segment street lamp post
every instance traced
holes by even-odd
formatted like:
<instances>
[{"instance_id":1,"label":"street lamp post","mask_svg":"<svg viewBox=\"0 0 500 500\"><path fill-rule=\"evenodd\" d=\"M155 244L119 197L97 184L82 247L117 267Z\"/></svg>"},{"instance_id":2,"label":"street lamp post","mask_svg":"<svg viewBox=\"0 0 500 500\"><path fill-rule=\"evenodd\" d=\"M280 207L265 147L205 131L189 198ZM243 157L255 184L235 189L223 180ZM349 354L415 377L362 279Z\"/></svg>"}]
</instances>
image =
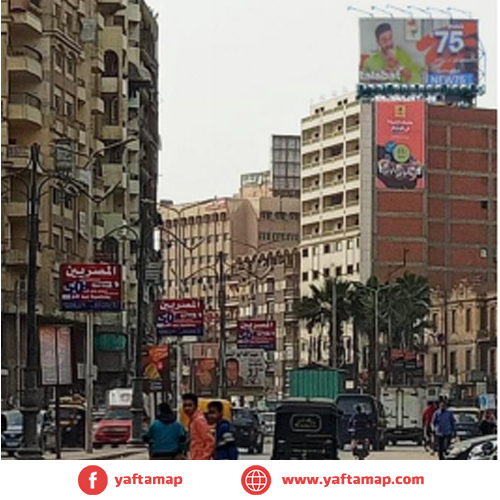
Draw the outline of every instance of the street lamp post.
<instances>
[{"instance_id":1,"label":"street lamp post","mask_svg":"<svg viewBox=\"0 0 500 500\"><path fill-rule=\"evenodd\" d=\"M218 255L219 273L219 302L220 314L219 357L219 396L222 400L226 398L226 380L225 371L226 349L226 291L225 282L224 259L224 252L220 251Z\"/></svg>"}]
</instances>

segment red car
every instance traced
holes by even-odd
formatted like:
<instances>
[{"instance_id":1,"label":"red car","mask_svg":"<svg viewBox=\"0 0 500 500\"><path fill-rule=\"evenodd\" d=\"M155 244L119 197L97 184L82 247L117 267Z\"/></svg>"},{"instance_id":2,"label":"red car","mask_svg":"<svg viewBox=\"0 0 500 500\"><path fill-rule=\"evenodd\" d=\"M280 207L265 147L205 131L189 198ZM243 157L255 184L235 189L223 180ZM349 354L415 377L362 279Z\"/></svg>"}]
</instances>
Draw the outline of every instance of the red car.
<instances>
[{"instance_id":1,"label":"red car","mask_svg":"<svg viewBox=\"0 0 500 500\"><path fill-rule=\"evenodd\" d=\"M126 444L130 440L132 432L132 414L129 408L115 408L113 409L109 409L104 416L98 423L94 435L94 447L99 448L106 444L109 445L115 445Z\"/></svg>"}]
</instances>

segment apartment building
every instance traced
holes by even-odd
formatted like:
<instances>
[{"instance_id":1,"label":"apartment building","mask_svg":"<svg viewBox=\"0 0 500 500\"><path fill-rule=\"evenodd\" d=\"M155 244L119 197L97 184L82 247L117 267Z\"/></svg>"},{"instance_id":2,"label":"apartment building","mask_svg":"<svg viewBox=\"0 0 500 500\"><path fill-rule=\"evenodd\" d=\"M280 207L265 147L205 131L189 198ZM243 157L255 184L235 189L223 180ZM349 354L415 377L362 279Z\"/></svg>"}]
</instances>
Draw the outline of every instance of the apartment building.
<instances>
[{"instance_id":1,"label":"apartment building","mask_svg":"<svg viewBox=\"0 0 500 500\"><path fill-rule=\"evenodd\" d=\"M424 152L423 181L417 189L399 186L382 186L377 182L376 165L378 152L376 147L378 103L359 103L353 93L313 106L310 115L302 120L301 253L301 293L308 294L310 282L318 284L325 277L332 276L345 280L366 280L374 274L382 281L393 279L406 271L427 276L431 286L449 290L464 278L479 278L490 284L496 283L496 110L472 109L424 104L422 123L412 122L422 133L422 145ZM321 331L312 336L303 333L303 363L307 363L308 341L317 342L316 336L323 336L324 353L322 361L327 357L327 339ZM406 104L402 102L394 107L394 112L405 112ZM396 116L387 119L401 119Z\"/></svg>"},{"instance_id":2,"label":"apartment building","mask_svg":"<svg viewBox=\"0 0 500 500\"><path fill-rule=\"evenodd\" d=\"M2 212L2 373L6 375L2 398L18 395L19 368L25 361L27 242L27 204L24 183L30 176L21 170L27 166L30 145L40 143L43 169L54 172L54 147L58 140L69 141L73 150L74 167L71 174L89 194L100 197L114 187L114 193L104 203L90 207L88 198L73 190L64 189L52 181L46 184L40 202L40 242L38 259L38 310L40 324L67 324L72 326L72 349L75 389L83 390L78 367L84 360L86 315L81 313L62 313L59 309L59 265L64 262L104 261L117 261L124 264L124 296L125 308L135 301L133 244L126 238L114 243L106 235L121 225L134 225L133 215L139 213L139 163L145 138L129 142L129 106L138 106L129 96L129 52L134 48L142 66L147 51L141 48L144 33L154 37L154 18L142 0L91 1L73 0L42 2L35 0L4 0L2 6L2 199L5 208ZM96 361L101 371L97 387L126 377L128 355L122 353L109 355L96 352ZM121 315L96 314L95 334L130 335L129 320L126 311ZM145 160L154 176L157 169L153 155ZM110 148L103 156L97 153L115 143L124 143L121 147ZM152 122L157 118L152 104L147 113ZM107 366L116 372L112 377L105 374ZM153 90L156 84L154 72L150 79Z\"/></svg>"},{"instance_id":3,"label":"apartment building","mask_svg":"<svg viewBox=\"0 0 500 500\"><path fill-rule=\"evenodd\" d=\"M473 283L464 280L446 294L441 290L433 292L430 318L431 327L426 334L425 375L429 383L446 384L455 391L460 400L474 400L477 395L488 392L495 393L497 385L497 300L496 289L486 286L480 282Z\"/></svg>"}]
</instances>

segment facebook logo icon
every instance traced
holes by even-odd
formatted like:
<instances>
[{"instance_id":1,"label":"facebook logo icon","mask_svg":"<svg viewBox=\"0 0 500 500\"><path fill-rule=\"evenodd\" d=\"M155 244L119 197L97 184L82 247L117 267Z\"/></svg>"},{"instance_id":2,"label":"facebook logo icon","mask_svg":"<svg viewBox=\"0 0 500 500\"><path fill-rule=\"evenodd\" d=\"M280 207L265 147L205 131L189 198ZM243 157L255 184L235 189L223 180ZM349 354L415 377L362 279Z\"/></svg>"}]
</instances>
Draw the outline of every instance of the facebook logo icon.
<instances>
[{"instance_id":1,"label":"facebook logo icon","mask_svg":"<svg viewBox=\"0 0 500 500\"><path fill-rule=\"evenodd\" d=\"M78 482L80 488L86 495L99 495L106 489L108 482L108 478L106 472L101 467L94 465L86 467L79 473Z\"/></svg>"}]
</instances>

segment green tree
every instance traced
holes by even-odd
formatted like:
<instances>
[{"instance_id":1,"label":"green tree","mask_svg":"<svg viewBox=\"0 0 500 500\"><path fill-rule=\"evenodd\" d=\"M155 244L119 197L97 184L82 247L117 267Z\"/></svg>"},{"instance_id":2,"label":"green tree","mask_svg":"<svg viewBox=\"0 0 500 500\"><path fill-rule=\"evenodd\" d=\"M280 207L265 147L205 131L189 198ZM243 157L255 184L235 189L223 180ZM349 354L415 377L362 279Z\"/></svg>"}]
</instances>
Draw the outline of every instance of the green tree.
<instances>
[{"instance_id":1,"label":"green tree","mask_svg":"<svg viewBox=\"0 0 500 500\"><path fill-rule=\"evenodd\" d=\"M318 326L322 327L327 326L328 330L330 347L329 360L330 367L334 365L333 344L334 335L335 333L337 341L337 353L336 357L338 366L344 355L342 341L343 323L350 319L349 296L349 290L352 285L351 283L330 278L324 281L320 288L315 285L310 285L311 294L302 298L295 306L295 313L297 318L305 322L306 327L310 333ZM336 288L336 332L334 333L333 329L332 299L334 285Z\"/></svg>"}]
</instances>

